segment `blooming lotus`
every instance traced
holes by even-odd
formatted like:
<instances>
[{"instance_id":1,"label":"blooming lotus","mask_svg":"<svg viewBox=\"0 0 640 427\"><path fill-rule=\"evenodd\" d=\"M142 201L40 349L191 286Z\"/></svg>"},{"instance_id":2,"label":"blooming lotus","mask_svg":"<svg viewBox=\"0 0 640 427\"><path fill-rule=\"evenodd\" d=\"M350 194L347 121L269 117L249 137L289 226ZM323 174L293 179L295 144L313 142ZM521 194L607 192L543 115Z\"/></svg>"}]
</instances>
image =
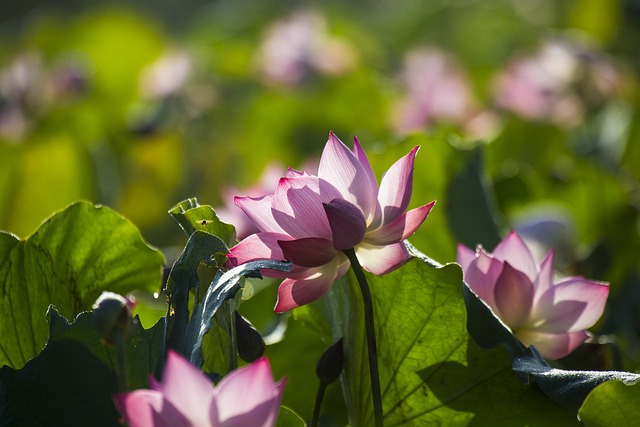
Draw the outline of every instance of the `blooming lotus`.
<instances>
[{"instance_id":1,"label":"blooming lotus","mask_svg":"<svg viewBox=\"0 0 640 427\"><path fill-rule=\"evenodd\" d=\"M378 184L365 152L355 137L353 152L331 132L319 163L317 176L289 169L284 177L280 179L274 194L260 197L236 197L235 202L252 220L260 231L248 237L232 248L228 256L231 266L259 259L286 259L292 262L292 270L286 273L264 270L263 274L269 277L285 277L278 290L278 301L274 311L282 312L316 300L326 293L333 282L343 276L351 264L343 251L353 249L360 264L371 273L381 275L396 269L411 257L403 240L416 231L426 218L435 202L407 211L411 195L414 163L419 146L393 164Z\"/></svg>"},{"instance_id":2,"label":"blooming lotus","mask_svg":"<svg viewBox=\"0 0 640 427\"><path fill-rule=\"evenodd\" d=\"M557 359L568 355L587 339L589 335L586 329L594 325L603 313L609 290L608 285L578 277L568 277L554 283L553 259L554 253L552 249L538 266L530 250L516 232L511 232L496 248L492 254L485 252L479 245L475 252L458 244L457 262L462 266L466 283L494 312L524 344L536 346L542 355L550 359Z\"/></svg>"},{"instance_id":3,"label":"blooming lotus","mask_svg":"<svg viewBox=\"0 0 640 427\"><path fill-rule=\"evenodd\" d=\"M177 353L170 350L161 383L151 379L151 389L142 389L116 395L117 406L130 427L221 427L244 426L270 427L275 425L284 384L284 380L274 384L268 360L264 358L232 372L223 378L215 388L206 376Z\"/></svg>"}]
</instances>

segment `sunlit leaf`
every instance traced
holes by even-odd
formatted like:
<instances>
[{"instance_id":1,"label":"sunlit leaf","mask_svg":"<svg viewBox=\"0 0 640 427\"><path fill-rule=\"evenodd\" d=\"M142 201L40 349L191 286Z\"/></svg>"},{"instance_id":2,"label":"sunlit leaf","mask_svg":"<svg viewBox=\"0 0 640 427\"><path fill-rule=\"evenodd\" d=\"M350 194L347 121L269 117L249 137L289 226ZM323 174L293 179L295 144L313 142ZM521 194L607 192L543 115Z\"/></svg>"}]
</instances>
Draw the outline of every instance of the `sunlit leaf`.
<instances>
[{"instance_id":1,"label":"sunlit leaf","mask_svg":"<svg viewBox=\"0 0 640 427\"><path fill-rule=\"evenodd\" d=\"M523 385L513 373L509 359L504 350L485 351L473 342L466 329L466 315L462 292L462 272L456 264L436 268L420 259L415 259L392 273L380 277L368 275L373 295L385 426L416 425L462 425L470 423L489 425L544 425L551 422L569 425L576 422L575 417L534 388ZM362 303L354 277L348 277L334 284L328 295L316 307L329 318L333 326L333 339L344 336L346 364L342 380L352 425L372 425L373 415L363 320Z\"/></svg>"},{"instance_id":2,"label":"sunlit leaf","mask_svg":"<svg viewBox=\"0 0 640 427\"><path fill-rule=\"evenodd\" d=\"M587 426L626 426L630 427L640 425L640 388L640 384L626 385L620 381L611 381L600 385L593 390L588 396L584 402L579 412L580 418Z\"/></svg>"},{"instance_id":3,"label":"sunlit leaf","mask_svg":"<svg viewBox=\"0 0 640 427\"><path fill-rule=\"evenodd\" d=\"M72 318L81 311L89 309L104 289L123 295L138 288L157 292L161 282L161 272L164 261L162 254L148 246L132 224L108 208L81 202L72 205L48 219L34 234L24 241L5 233L0 233L0 310L2 317L0 324L0 364L18 369L41 351L48 337L48 332L44 319L48 305L53 304L63 317Z\"/></svg>"},{"instance_id":4,"label":"sunlit leaf","mask_svg":"<svg viewBox=\"0 0 640 427\"><path fill-rule=\"evenodd\" d=\"M196 230L203 231L214 235L218 237L228 245L233 245L235 238L235 230L233 226L225 223L220 220L211 206L205 205L199 205L195 198L191 198L180 203L171 208L169 212L189 236Z\"/></svg>"}]
</instances>

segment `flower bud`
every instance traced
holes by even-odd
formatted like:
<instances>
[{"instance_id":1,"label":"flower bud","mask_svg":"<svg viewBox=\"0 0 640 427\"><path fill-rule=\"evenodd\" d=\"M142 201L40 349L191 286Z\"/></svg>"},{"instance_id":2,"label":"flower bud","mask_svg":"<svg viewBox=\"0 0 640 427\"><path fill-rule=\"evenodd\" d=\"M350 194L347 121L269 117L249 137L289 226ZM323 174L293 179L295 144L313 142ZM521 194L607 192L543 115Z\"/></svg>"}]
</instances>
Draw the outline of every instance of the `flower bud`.
<instances>
[{"instance_id":1,"label":"flower bud","mask_svg":"<svg viewBox=\"0 0 640 427\"><path fill-rule=\"evenodd\" d=\"M265 344L259 332L244 318L236 311L235 314L235 325L238 353L239 357L246 362L250 363L260 358L263 354L265 350Z\"/></svg>"},{"instance_id":2,"label":"flower bud","mask_svg":"<svg viewBox=\"0 0 640 427\"><path fill-rule=\"evenodd\" d=\"M94 304L93 320L94 324L104 343L113 345L118 336L125 338L129 335L133 328L133 321L129 306L129 301L122 296L111 292L103 292Z\"/></svg>"},{"instance_id":3,"label":"flower bud","mask_svg":"<svg viewBox=\"0 0 640 427\"><path fill-rule=\"evenodd\" d=\"M327 348L320 358L317 364L316 371L317 377L319 378L320 382L326 385L333 383L340 376L344 363L343 338L340 338L336 343Z\"/></svg>"}]
</instances>

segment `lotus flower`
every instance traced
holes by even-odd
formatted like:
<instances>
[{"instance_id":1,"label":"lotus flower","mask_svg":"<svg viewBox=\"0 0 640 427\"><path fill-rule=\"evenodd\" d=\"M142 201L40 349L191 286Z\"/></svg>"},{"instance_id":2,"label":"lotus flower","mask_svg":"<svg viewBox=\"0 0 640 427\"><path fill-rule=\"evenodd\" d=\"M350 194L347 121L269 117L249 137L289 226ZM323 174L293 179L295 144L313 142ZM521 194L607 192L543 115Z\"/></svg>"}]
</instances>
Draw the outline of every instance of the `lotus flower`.
<instances>
[{"instance_id":1,"label":"lotus flower","mask_svg":"<svg viewBox=\"0 0 640 427\"><path fill-rule=\"evenodd\" d=\"M516 337L526 345L535 345L544 357L551 359L557 359L568 355L589 337L586 329L594 325L603 313L609 290L608 285L578 277L568 277L554 283L553 259L554 253L552 249L538 266L530 250L523 241L515 232L511 232L496 248L492 254L486 253L479 245L475 252L458 244L457 262L462 266L466 283L494 312L512 331Z\"/></svg>"},{"instance_id":2,"label":"lotus flower","mask_svg":"<svg viewBox=\"0 0 640 427\"><path fill-rule=\"evenodd\" d=\"M268 360L264 358L232 372L222 379L215 388L206 376L177 353L169 351L162 382L157 382L151 378L151 389L141 389L115 396L118 407L130 427L221 427L244 426L270 427L275 425L284 384L284 380L274 385Z\"/></svg>"},{"instance_id":3,"label":"lotus flower","mask_svg":"<svg viewBox=\"0 0 640 427\"><path fill-rule=\"evenodd\" d=\"M263 274L269 277L286 277L280 286L275 311L282 312L316 300L328 291L332 283L346 273L350 264L343 250L354 249L359 262L367 271L378 275L387 273L399 267L410 258L404 240L416 231L426 218L435 201L405 213L411 196L414 161L419 146L397 161L383 177L379 187L366 155L358 141L354 138L354 151L350 150L331 132L321 157L317 176L289 169L285 177L281 178L274 194L256 198L236 197L235 202L253 221L260 231L248 237L232 248L228 256L231 266L259 259L287 259L293 263L291 271L286 273L264 270Z\"/></svg>"}]
</instances>

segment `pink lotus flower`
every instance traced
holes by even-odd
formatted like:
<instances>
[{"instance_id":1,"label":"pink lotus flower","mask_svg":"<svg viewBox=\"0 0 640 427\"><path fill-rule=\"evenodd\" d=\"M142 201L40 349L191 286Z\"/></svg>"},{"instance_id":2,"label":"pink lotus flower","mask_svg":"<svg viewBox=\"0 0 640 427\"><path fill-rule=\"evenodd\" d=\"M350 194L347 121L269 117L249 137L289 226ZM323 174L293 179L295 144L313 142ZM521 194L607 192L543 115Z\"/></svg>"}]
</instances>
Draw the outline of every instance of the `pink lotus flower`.
<instances>
[{"instance_id":1,"label":"pink lotus flower","mask_svg":"<svg viewBox=\"0 0 640 427\"><path fill-rule=\"evenodd\" d=\"M415 147L411 152L396 162L383 177L379 187L367 157L357 139L354 139L354 151L350 150L331 132L321 157L317 176L289 169L285 177L281 178L274 194L256 198L236 196L235 203L254 221L260 232L248 237L232 248L228 256L231 266L259 259L289 259L293 264L291 271L286 273L264 270L263 274L269 277L286 277L279 288L275 312L282 312L312 302L326 293L333 282L343 276L351 265L343 251L353 248L360 263L367 271L378 275L387 273L397 268L410 258L404 240L416 231L426 218L435 201L405 213L411 195L414 160L419 147Z\"/></svg>"},{"instance_id":2,"label":"pink lotus flower","mask_svg":"<svg viewBox=\"0 0 640 427\"><path fill-rule=\"evenodd\" d=\"M588 280L580 277L569 277L553 283L553 249L549 253L539 266L523 240L512 231L496 248L492 254L488 254L479 245L476 252L458 244L457 262L462 266L465 281L473 292L477 294L512 331L525 345L535 345L544 357L551 359L557 359L568 355L587 339L589 335L586 329L594 325L603 313L609 290L608 284Z\"/></svg>"},{"instance_id":3,"label":"pink lotus flower","mask_svg":"<svg viewBox=\"0 0 640 427\"><path fill-rule=\"evenodd\" d=\"M130 427L221 427L244 426L270 427L275 425L284 383L284 379L274 385L268 360L264 357L252 364L235 370L222 379L215 388L206 376L177 353L170 351L163 375L163 380L159 383L151 378L151 389L142 389L114 396L118 407Z\"/></svg>"}]
</instances>

